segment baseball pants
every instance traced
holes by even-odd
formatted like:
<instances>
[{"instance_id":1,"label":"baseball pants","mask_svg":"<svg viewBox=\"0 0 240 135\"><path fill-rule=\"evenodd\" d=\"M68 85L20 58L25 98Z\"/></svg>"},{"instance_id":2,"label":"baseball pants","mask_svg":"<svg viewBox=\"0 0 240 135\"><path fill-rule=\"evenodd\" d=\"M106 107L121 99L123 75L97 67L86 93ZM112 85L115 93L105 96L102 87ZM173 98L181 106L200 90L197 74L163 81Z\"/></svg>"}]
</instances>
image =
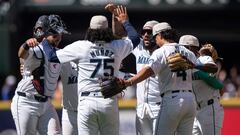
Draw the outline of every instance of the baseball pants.
<instances>
[{"instance_id":1,"label":"baseball pants","mask_svg":"<svg viewBox=\"0 0 240 135\"><path fill-rule=\"evenodd\" d=\"M154 135L156 122L157 120L157 118L152 118L146 115L145 114L144 118L138 118L140 117L136 116L136 131L137 135Z\"/></svg>"},{"instance_id":2,"label":"baseball pants","mask_svg":"<svg viewBox=\"0 0 240 135\"><path fill-rule=\"evenodd\" d=\"M194 119L196 115L196 102L193 93L189 92L185 92L173 93L169 92L165 94L164 95L162 99L161 110L160 108L159 116L157 120L156 127L155 135L173 135L177 132L177 135L192 135L192 131Z\"/></svg>"},{"instance_id":3,"label":"baseball pants","mask_svg":"<svg viewBox=\"0 0 240 135\"><path fill-rule=\"evenodd\" d=\"M119 135L119 114L117 98L109 98L105 99L102 97L97 97L85 96L79 98L78 111L78 132L83 135L98 135L98 130L100 133L100 135Z\"/></svg>"},{"instance_id":4,"label":"baseball pants","mask_svg":"<svg viewBox=\"0 0 240 135\"><path fill-rule=\"evenodd\" d=\"M202 108L197 112L197 116L196 117L200 124L202 133L197 133L193 135L221 135L221 130L223 125L224 113L223 107L222 107L218 101L217 100L216 102L217 98L214 103L210 105L208 105Z\"/></svg>"},{"instance_id":5,"label":"baseball pants","mask_svg":"<svg viewBox=\"0 0 240 135\"><path fill-rule=\"evenodd\" d=\"M68 110L64 108L62 110L62 134L65 135L78 135L77 119L77 111L69 110Z\"/></svg>"},{"instance_id":6,"label":"baseball pants","mask_svg":"<svg viewBox=\"0 0 240 135\"><path fill-rule=\"evenodd\" d=\"M59 119L56 111L51 103L51 101L49 100L45 102L39 102L33 99L26 98L21 96L15 95L13 98L11 105L11 110L14 121L16 126L17 132L20 135L36 135L37 133L41 135L54 135L61 134L61 131Z\"/></svg>"}]
</instances>

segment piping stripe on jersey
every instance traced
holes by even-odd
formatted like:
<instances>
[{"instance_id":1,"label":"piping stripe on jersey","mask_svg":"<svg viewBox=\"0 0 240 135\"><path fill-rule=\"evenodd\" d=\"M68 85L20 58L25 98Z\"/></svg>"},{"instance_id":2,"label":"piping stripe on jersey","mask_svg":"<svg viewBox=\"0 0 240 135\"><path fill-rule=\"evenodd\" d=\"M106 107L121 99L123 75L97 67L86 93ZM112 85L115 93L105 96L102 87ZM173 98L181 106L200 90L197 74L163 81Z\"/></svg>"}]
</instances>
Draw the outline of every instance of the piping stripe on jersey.
<instances>
[{"instance_id":1,"label":"piping stripe on jersey","mask_svg":"<svg viewBox=\"0 0 240 135\"><path fill-rule=\"evenodd\" d=\"M216 130L215 126L216 128L215 117L215 113L214 104L212 104L211 107L212 107L213 115L213 129L214 135L216 135Z\"/></svg>"},{"instance_id":2,"label":"piping stripe on jersey","mask_svg":"<svg viewBox=\"0 0 240 135\"><path fill-rule=\"evenodd\" d=\"M20 135L21 135L20 121L19 119L20 117L18 110L20 110L18 108L19 104L18 106L19 98L19 96L17 96L17 109L16 107L17 113L17 121L16 125L17 123L16 127L17 125L19 130Z\"/></svg>"}]
</instances>

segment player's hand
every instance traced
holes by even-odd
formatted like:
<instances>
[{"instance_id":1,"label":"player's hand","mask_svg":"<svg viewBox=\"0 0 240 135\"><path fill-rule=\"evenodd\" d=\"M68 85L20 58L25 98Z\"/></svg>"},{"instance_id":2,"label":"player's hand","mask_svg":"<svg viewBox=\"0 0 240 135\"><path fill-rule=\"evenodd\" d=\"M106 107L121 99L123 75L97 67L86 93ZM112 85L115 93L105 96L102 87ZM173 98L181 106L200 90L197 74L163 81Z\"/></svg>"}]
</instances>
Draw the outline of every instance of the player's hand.
<instances>
[{"instance_id":1,"label":"player's hand","mask_svg":"<svg viewBox=\"0 0 240 135\"><path fill-rule=\"evenodd\" d=\"M39 43L36 38L31 38L27 40L26 43L29 47L34 47L38 45Z\"/></svg>"},{"instance_id":2,"label":"player's hand","mask_svg":"<svg viewBox=\"0 0 240 135\"><path fill-rule=\"evenodd\" d=\"M134 85L133 84L131 78L127 80L124 80L124 84L126 87Z\"/></svg>"},{"instance_id":3,"label":"player's hand","mask_svg":"<svg viewBox=\"0 0 240 135\"><path fill-rule=\"evenodd\" d=\"M115 15L117 14L115 8L116 10L117 6L111 3L110 3L105 6L105 10L109 11L110 12Z\"/></svg>"},{"instance_id":4,"label":"player's hand","mask_svg":"<svg viewBox=\"0 0 240 135\"><path fill-rule=\"evenodd\" d=\"M122 6L117 6L116 10L115 8L117 15L116 13L116 18L117 18L119 22L123 24L125 22L129 20L126 7L125 7L121 5Z\"/></svg>"}]
</instances>

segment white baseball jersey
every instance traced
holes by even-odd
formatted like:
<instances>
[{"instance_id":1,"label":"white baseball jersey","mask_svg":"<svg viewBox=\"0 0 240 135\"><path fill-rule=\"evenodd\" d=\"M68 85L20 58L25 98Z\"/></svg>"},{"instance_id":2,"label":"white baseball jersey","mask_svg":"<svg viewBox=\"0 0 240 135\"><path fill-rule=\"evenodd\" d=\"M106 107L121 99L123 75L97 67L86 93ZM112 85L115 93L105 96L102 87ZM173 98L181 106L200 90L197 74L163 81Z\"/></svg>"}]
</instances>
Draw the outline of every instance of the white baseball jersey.
<instances>
[{"instance_id":1,"label":"white baseball jersey","mask_svg":"<svg viewBox=\"0 0 240 135\"><path fill-rule=\"evenodd\" d=\"M99 131L101 135L106 135L111 134L118 135L119 131L119 117L117 99L116 97L104 99L103 96L95 96L94 92L98 94L100 93L100 85L99 81L103 78L108 78L114 76L118 76L118 73L121 62L133 49L133 45L130 39L124 40L114 40L110 43L101 42L97 43L93 43L89 41L77 41L65 47L64 49L57 51L57 56L60 62L63 63L74 60L78 60L78 98L79 96L78 105L78 132L85 135L97 135ZM81 94L88 92L90 93L84 96Z\"/></svg>"},{"instance_id":2,"label":"white baseball jersey","mask_svg":"<svg viewBox=\"0 0 240 135\"><path fill-rule=\"evenodd\" d=\"M161 92L162 93L164 93L170 90L192 90L192 79L191 70L182 71L176 72L171 72L171 71L168 67L166 58L170 55L175 53L178 52L185 56L186 57L191 61L194 63L196 63L196 58L194 54L183 46L181 46L175 43L171 43L169 44L163 45L162 47L154 51L150 59L148 66L150 66L156 75L158 74L160 77L158 78L161 84L160 86Z\"/></svg>"},{"instance_id":3,"label":"white baseball jersey","mask_svg":"<svg viewBox=\"0 0 240 135\"><path fill-rule=\"evenodd\" d=\"M220 94L219 90L214 89L202 80L194 80L193 83L193 88L198 106L198 110L195 123L196 122L200 123L198 124L194 124L194 129L202 129L200 130L194 130L193 134L196 135L203 134L203 135L207 134L216 135L221 135L221 129L223 125L223 121L224 113L223 108L220 104ZM200 56L197 60L197 64L199 65L210 64L215 64L211 56Z\"/></svg>"},{"instance_id":4,"label":"white baseball jersey","mask_svg":"<svg viewBox=\"0 0 240 135\"><path fill-rule=\"evenodd\" d=\"M125 40L115 40L110 43L94 43L87 41L77 41L67 46L63 49L57 51L57 56L60 62L63 63L78 59L78 93L82 92L83 91L99 91L100 89L99 79L102 78L107 78L113 76L117 76L118 71L122 60L124 58L132 51L133 47L131 40L127 39Z\"/></svg>"},{"instance_id":5,"label":"white baseball jersey","mask_svg":"<svg viewBox=\"0 0 240 135\"><path fill-rule=\"evenodd\" d=\"M159 85L160 85L158 81L158 75L151 77L137 84L137 113L138 117L143 118L144 116L145 111L147 111L151 118L156 118L158 115L158 111L159 113L161 99L160 94L160 90ZM134 54L136 58L136 62L137 72L139 72L145 65L149 63L150 56L150 52L144 48L144 44L142 40L141 40L140 44L134 49L132 53Z\"/></svg>"},{"instance_id":6,"label":"white baseball jersey","mask_svg":"<svg viewBox=\"0 0 240 135\"><path fill-rule=\"evenodd\" d=\"M63 105L62 114L62 134L65 135L74 135L78 134L77 123L77 107L78 103L77 84L77 80L78 74L77 65L76 63L71 61L63 64L62 63L61 78L63 88L62 95L62 107Z\"/></svg>"},{"instance_id":7,"label":"white baseball jersey","mask_svg":"<svg viewBox=\"0 0 240 135\"><path fill-rule=\"evenodd\" d=\"M161 108L157 119L156 126L155 135L172 135L176 133L179 135L192 135L192 130L193 124L196 113L196 105L194 95L191 91L192 89L192 75L191 70L180 71L176 72L171 72L166 60L169 55L179 52L190 60L195 63L196 59L195 55L190 51L184 47L176 43L168 43L170 44L165 44L161 47L159 49L155 50L150 58L148 66L153 70L155 74L159 76L159 82L161 83L160 87L161 91L161 95L163 95L162 100Z\"/></svg>"},{"instance_id":8,"label":"white baseball jersey","mask_svg":"<svg viewBox=\"0 0 240 135\"><path fill-rule=\"evenodd\" d=\"M26 60L24 60L24 65L23 78L19 83L20 86L18 87L17 91L25 92L33 94L37 94L37 92L34 87L31 80L33 79L32 73L38 66L39 68L43 55L42 57L42 52L43 48L41 43L37 46L28 50L29 54ZM55 90L57 86L57 82L59 77L61 68L61 64L59 63L48 62L47 57L43 51L45 59L44 70L44 95L47 96L53 97ZM41 51L40 49L41 47Z\"/></svg>"},{"instance_id":9,"label":"white baseball jersey","mask_svg":"<svg viewBox=\"0 0 240 135\"><path fill-rule=\"evenodd\" d=\"M19 82L16 90L15 95L12 101L11 108L12 116L13 116L17 131L18 134L31 134L33 135L38 133L42 135L50 135L61 134L60 124L57 113L54 107L51 103L51 100L47 99L47 101L43 102L37 100L36 95L40 95L34 87L32 81L33 77L32 72L41 65L41 61L42 61L44 56L45 61L43 67L44 65L44 95L47 96L53 97L57 84L58 79L60 74L61 64L57 63L48 62L47 58L45 54L42 50L42 44L41 44L33 48L30 48L28 57L24 61L23 65L24 63L23 79Z\"/></svg>"},{"instance_id":10,"label":"white baseball jersey","mask_svg":"<svg viewBox=\"0 0 240 135\"><path fill-rule=\"evenodd\" d=\"M73 62L70 62L62 64L61 76L61 80L63 85L62 100L62 104L64 108L68 110L77 111L77 105L78 101L77 92L77 80L78 82L77 76L78 78L77 64Z\"/></svg>"}]
</instances>

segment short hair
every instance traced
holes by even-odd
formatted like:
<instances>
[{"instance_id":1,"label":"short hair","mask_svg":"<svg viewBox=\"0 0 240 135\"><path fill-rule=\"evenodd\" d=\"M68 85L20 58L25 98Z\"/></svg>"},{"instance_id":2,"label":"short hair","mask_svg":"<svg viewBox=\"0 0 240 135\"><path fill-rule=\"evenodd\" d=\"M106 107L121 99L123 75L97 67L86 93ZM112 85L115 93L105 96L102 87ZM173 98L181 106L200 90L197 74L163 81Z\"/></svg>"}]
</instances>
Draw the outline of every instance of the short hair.
<instances>
[{"instance_id":1,"label":"short hair","mask_svg":"<svg viewBox=\"0 0 240 135\"><path fill-rule=\"evenodd\" d=\"M160 32L160 33L163 38L167 40L172 40L176 42L177 42L179 37L177 31L174 29L168 29L166 30Z\"/></svg>"}]
</instances>

